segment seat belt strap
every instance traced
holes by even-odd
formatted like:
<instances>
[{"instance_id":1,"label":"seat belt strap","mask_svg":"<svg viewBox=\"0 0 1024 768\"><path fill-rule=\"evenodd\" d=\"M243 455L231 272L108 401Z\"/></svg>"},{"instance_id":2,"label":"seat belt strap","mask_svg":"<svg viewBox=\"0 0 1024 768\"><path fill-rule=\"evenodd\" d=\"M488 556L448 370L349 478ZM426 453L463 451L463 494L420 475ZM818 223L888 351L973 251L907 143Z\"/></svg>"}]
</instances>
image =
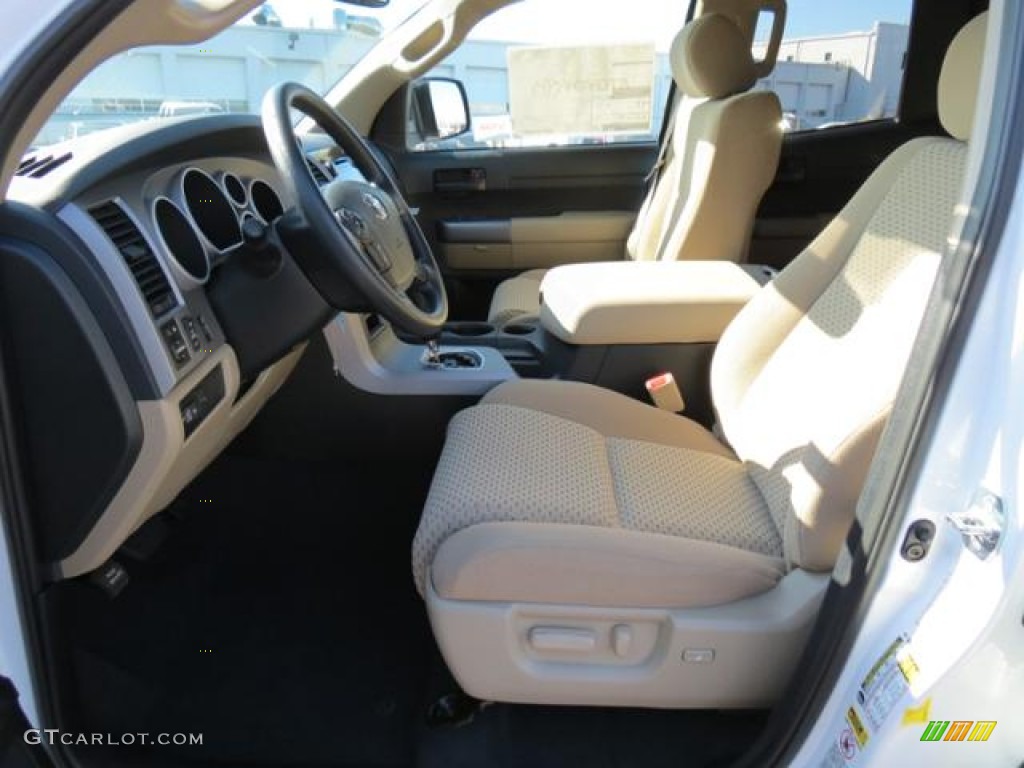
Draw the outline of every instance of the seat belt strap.
<instances>
[{"instance_id":1,"label":"seat belt strap","mask_svg":"<svg viewBox=\"0 0 1024 768\"><path fill-rule=\"evenodd\" d=\"M645 178L645 182L649 184L648 197L652 195L655 188L662 169L667 162L669 149L671 145L672 136L674 132L678 111L678 101L673 104L666 129L661 141L657 158L654 164Z\"/></svg>"},{"instance_id":2,"label":"seat belt strap","mask_svg":"<svg viewBox=\"0 0 1024 768\"><path fill-rule=\"evenodd\" d=\"M653 200L662 169L667 164L670 146L675 127L679 104L677 99L673 106L661 141L657 158L644 180L647 187L644 199L639 210L634 230L635 231L646 218Z\"/></svg>"}]
</instances>

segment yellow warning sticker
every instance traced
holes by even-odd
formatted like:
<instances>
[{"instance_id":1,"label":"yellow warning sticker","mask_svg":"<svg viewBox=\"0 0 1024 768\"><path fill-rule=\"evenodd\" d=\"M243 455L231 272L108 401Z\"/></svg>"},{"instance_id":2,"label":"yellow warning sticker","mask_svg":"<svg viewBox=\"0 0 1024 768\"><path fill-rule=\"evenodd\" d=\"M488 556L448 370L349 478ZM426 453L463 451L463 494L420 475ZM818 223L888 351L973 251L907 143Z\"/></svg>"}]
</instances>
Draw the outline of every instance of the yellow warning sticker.
<instances>
[{"instance_id":1,"label":"yellow warning sticker","mask_svg":"<svg viewBox=\"0 0 1024 768\"><path fill-rule=\"evenodd\" d=\"M909 685L912 685L918 675L920 670L916 662L910 654L908 647L902 646L897 655L897 662L900 670Z\"/></svg>"},{"instance_id":2,"label":"yellow warning sticker","mask_svg":"<svg viewBox=\"0 0 1024 768\"><path fill-rule=\"evenodd\" d=\"M890 645L872 667L862 682L857 698L860 709L869 728L880 729L893 710L900 706L910 693L910 683L919 675L919 668L909 651L909 643L906 637L899 637Z\"/></svg>"},{"instance_id":3,"label":"yellow warning sticker","mask_svg":"<svg viewBox=\"0 0 1024 768\"><path fill-rule=\"evenodd\" d=\"M847 720L852 729L859 746L863 749L869 738L869 734L855 708L851 706L848 710L847 715Z\"/></svg>"},{"instance_id":4,"label":"yellow warning sticker","mask_svg":"<svg viewBox=\"0 0 1024 768\"><path fill-rule=\"evenodd\" d=\"M904 711L901 722L904 726L928 723L930 719L931 698L929 697L916 706L909 707Z\"/></svg>"}]
</instances>

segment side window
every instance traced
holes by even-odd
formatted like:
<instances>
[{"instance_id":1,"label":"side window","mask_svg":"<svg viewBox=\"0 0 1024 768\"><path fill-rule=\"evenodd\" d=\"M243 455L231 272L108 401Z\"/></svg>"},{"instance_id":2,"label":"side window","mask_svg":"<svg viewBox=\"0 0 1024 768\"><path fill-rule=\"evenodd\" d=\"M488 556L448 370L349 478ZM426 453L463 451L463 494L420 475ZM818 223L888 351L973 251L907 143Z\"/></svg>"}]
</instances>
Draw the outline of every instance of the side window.
<instances>
[{"instance_id":1,"label":"side window","mask_svg":"<svg viewBox=\"0 0 1024 768\"><path fill-rule=\"evenodd\" d=\"M688 3L683 0L632 0L627 11L619 0L524 0L503 8L480 23L459 48L427 76L454 78L464 83L471 114L471 131L452 139L414 143L409 148L416 151L486 148L550 147L657 141L672 83L667 53L674 34L684 25Z\"/></svg>"},{"instance_id":2,"label":"side window","mask_svg":"<svg viewBox=\"0 0 1024 768\"><path fill-rule=\"evenodd\" d=\"M789 0L783 38L773 71L754 87L775 92L782 103L784 131L814 130L863 121L896 117L899 106L909 34L913 0ZM754 57L762 56L771 27L770 13L768 19L760 18L755 34Z\"/></svg>"}]
</instances>

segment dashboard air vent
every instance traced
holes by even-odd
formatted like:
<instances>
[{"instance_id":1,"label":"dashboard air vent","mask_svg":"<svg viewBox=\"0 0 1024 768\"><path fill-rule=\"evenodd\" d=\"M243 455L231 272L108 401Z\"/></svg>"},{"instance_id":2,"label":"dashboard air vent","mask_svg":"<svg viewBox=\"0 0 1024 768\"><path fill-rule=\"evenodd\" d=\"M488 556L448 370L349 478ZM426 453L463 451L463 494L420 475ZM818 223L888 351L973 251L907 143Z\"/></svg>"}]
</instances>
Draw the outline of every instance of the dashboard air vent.
<instances>
[{"instance_id":1,"label":"dashboard air vent","mask_svg":"<svg viewBox=\"0 0 1024 768\"><path fill-rule=\"evenodd\" d=\"M130 270L153 316L157 318L177 306L177 301L167 277L156 257L134 222L116 202L108 201L90 208L89 212L119 251Z\"/></svg>"},{"instance_id":2,"label":"dashboard air vent","mask_svg":"<svg viewBox=\"0 0 1024 768\"><path fill-rule=\"evenodd\" d=\"M307 156L305 160L314 179L319 186L323 186L330 182L326 172L317 161Z\"/></svg>"},{"instance_id":3,"label":"dashboard air vent","mask_svg":"<svg viewBox=\"0 0 1024 768\"><path fill-rule=\"evenodd\" d=\"M15 174L16 176L36 178L41 178L53 170L62 165L71 159L72 153L68 152L58 156L48 155L33 155L23 159L17 168Z\"/></svg>"}]
</instances>

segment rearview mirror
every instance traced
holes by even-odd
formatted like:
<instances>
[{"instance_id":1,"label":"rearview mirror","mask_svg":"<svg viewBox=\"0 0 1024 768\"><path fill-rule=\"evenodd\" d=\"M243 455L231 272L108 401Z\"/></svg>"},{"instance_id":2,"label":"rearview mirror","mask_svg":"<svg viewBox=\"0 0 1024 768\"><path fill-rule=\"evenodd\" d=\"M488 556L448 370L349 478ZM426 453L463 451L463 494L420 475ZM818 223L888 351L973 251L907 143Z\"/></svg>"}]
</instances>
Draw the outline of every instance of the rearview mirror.
<instances>
[{"instance_id":1,"label":"rearview mirror","mask_svg":"<svg viewBox=\"0 0 1024 768\"><path fill-rule=\"evenodd\" d=\"M468 102L465 90L461 82L453 79L431 77L418 80L412 86L412 113L417 131L423 141L437 141L452 138L466 133L470 127L470 119Z\"/></svg>"}]
</instances>

